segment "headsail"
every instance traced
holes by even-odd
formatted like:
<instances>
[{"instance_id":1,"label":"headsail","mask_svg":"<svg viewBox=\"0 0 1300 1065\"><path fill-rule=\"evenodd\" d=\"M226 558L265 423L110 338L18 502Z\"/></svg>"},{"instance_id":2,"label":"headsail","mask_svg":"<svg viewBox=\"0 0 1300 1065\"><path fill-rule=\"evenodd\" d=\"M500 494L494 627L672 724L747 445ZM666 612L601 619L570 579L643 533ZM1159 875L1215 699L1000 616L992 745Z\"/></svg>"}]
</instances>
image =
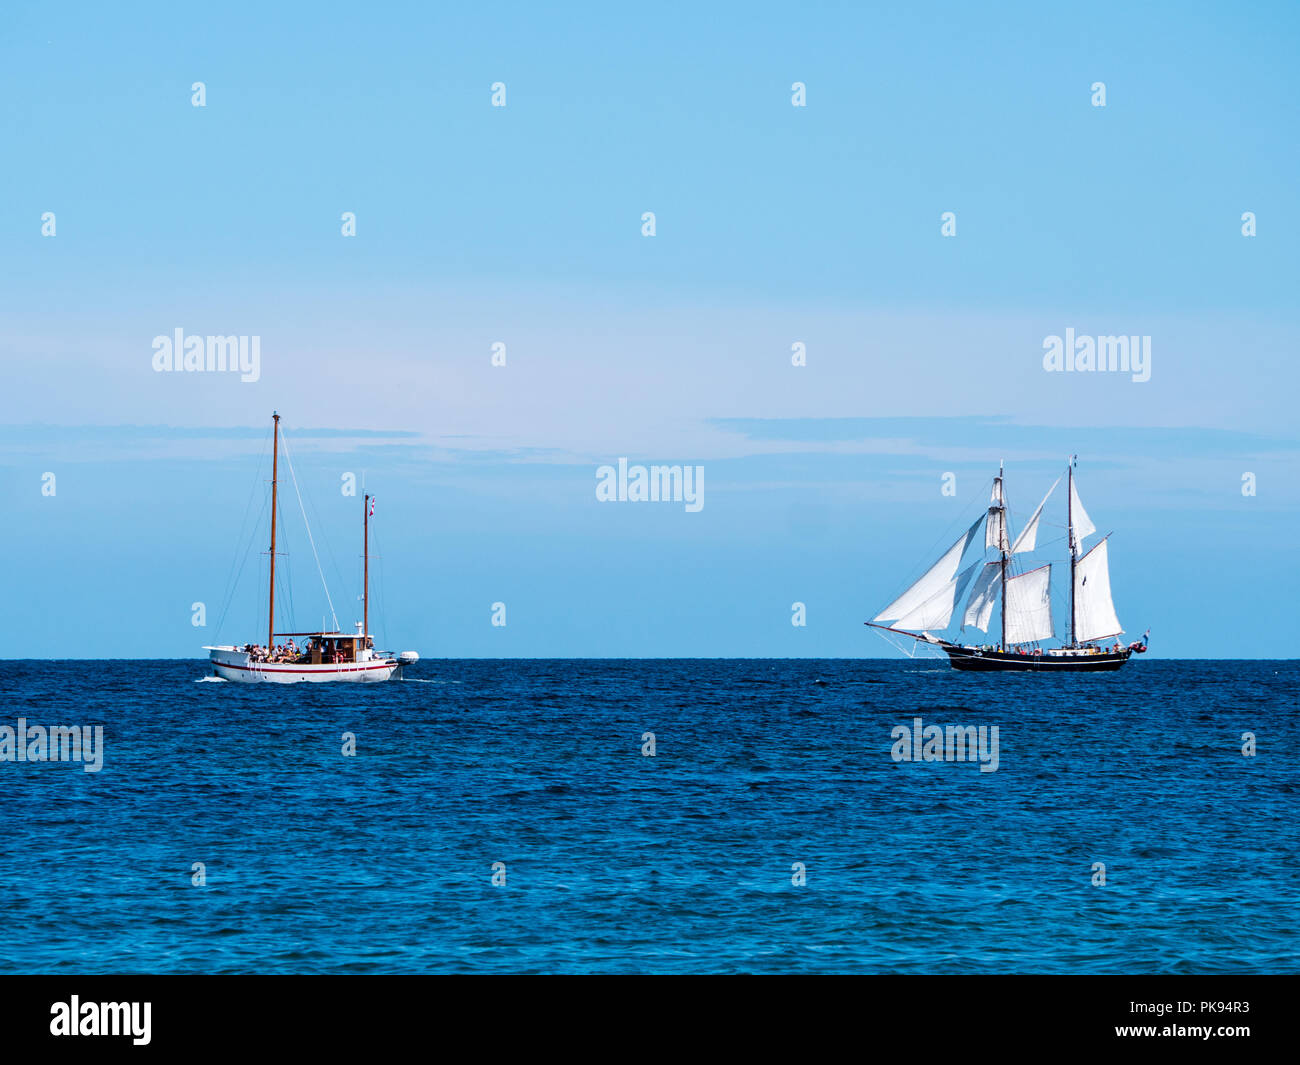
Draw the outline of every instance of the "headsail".
<instances>
[{"instance_id":1,"label":"headsail","mask_svg":"<svg viewBox=\"0 0 1300 1065\"><path fill-rule=\"evenodd\" d=\"M965 552L984 517L979 517L970 527L925 574L892 603L874 618L874 622L891 621L903 618L924 605L935 596L945 591L947 585L953 581Z\"/></svg>"},{"instance_id":2,"label":"headsail","mask_svg":"<svg viewBox=\"0 0 1300 1065\"><path fill-rule=\"evenodd\" d=\"M1115 614L1109 580L1107 539L1103 539L1092 549L1075 563L1074 584L1075 639L1084 642L1116 635L1124 631Z\"/></svg>"},{"instance_id":3,"label":"headsail","mask_svg":"<svg viewBox=\"0 0 1300 1065\"><path fill-rule=\"evenodd\" d=\"M1050 565L1045 565L1023 574L1008 578L1006 589L1006 640L1008 644L1019 644L1048 639L1054 635L1050 601Z\"/></svg>"},{"instance_id":4,"label":"headsail","mask_svg":"<svg viewBox=\"0 0 1300 1065\"><path fill-rule=\"evenodd\" d=\"M956 603L961 597L980 563L976 562L964 570L931 597L894 623L897 628L917 631L946 628L950 622Z\"/></svg>"},{"instance_id":5,"label":"headsail","mask_svg":"<svg viewBox=\"0 0 1300 1065\"><path fill-rule=\"evenodd\" d=\"M1017 538L1011 549L1011 554L1034 550L1036 546L1036 536L1040 518L1046 503L1059 483L1059 476L1041 501L1028 523Z\"/></svg>"}]
</instances>

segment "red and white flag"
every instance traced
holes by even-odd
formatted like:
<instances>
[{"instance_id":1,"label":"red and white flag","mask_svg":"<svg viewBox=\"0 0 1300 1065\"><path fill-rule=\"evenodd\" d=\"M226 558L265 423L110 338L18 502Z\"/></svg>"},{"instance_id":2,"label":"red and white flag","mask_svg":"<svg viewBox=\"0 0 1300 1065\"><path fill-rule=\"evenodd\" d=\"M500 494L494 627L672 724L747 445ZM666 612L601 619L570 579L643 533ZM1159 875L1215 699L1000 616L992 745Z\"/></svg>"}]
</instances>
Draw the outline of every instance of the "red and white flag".
<instances>
[{"instance_id":1,"label":"red and white flag","mask_svg":"<svg viewBox=\"0 0 1300 1065\"><path fill-rule=\"evenodd\" d=\"M369 516L374 516L375 506L375 497L371 495L370 499L370 503Z\"/></svg>"}]
</instances>

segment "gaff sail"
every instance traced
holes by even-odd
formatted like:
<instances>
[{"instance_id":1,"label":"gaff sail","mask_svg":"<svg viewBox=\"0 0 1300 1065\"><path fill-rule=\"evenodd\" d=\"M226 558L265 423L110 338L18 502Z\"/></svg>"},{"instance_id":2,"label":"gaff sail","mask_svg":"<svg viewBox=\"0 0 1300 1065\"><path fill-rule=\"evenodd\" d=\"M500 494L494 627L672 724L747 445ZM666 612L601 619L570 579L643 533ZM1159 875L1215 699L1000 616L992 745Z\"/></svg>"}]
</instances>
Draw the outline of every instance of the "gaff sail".
<instances>
[{"instance_id":1,"label":"gaff sail","mask_svg":"<svg viewBox=\"0 0 1300 1065\"><path fill-rule=\"evenodd\" d=\"M1075 562L1074 585L1075 639L1085 642L1117 635L1124 632L1114 609L1109 578L1107 537L1103 539L1094 547Z\"/></svg>"}]
</instances>

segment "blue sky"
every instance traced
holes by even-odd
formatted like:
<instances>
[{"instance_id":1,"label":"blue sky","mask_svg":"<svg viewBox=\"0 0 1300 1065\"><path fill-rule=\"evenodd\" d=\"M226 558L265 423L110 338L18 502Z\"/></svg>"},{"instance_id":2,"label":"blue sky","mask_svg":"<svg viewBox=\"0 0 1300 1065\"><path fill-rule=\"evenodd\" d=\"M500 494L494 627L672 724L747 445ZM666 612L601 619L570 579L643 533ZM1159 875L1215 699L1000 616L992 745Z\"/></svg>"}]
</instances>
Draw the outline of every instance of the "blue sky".
<instances>
[{"instance_id":1,"label":"blue sky","mask_svg":"<svg viewBox=\"0 0 1300 1065\"><path fill-rule=\"evenodd\" d=\"M282 410L317 538L339 562L331 587L337 607L355 597L358 502L339 493L340 474L363 471L379 502L385 643L431 655L892 655L862 627L978 499L1003 459L1014 507L1027 514L1075 450L1084 500L1110 543L1118 615L1132 633L1153 626L1153 655L1288 656L1300 450L1294 408L1297 380L1297 11L1292 5L1000 6L727 5L563 6L381 5L365 12L311 5L101 8L16 4L0 33L0 360L0 485L9 504L1 533L5 655L197 656L201 643L254 638L265 593L250 568L217 632L271 410ZM706 507L595 502L595 468L618 459L704 465ZM151 341L174 331L261 337L261 379L153 372ZM1043 338L1065 332L1151 336L1152 379L1044 372ZM294 606L314 625L321 597L294 505L288 514ZM791 602L807 603L808 627L790 626ZM208 627L190 625L193 601L207 603ZM357 236L340 236L342 212L356 212ZM957 236L940 236L942 212L956 212ZM807 84L807 107L790 106L793 82ZM507 603L506 628L489 624L495 601ZM206 107L191 107L192 82L206 83ZM957 496L940 495L942 473L957 474ZM806 344L808 365L790 366L793 342ZM492 343L506 344L507 366L489 364ZM507 107L489 105L496 81L506 83ZM41 236L42 213L55 212L57 235ZM640 235L644 211L656 213L656 236ZM1256 214L1257 236L1241 236L1244 211ZM1090 104L1095 81L1106 83L1106 107Z\"/></svg>"}]
</instances>

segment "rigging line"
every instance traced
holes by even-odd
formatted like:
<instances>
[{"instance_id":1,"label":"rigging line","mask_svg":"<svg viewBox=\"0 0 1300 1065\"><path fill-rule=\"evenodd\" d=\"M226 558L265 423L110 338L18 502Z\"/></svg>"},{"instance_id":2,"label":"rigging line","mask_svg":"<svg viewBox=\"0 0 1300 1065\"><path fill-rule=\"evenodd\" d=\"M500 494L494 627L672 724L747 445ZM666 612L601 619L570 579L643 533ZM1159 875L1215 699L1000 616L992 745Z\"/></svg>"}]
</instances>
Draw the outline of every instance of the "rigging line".
<instances>
[{"instance_id":1,"label":"rigging line","mask_svg":"<svg viewBox=\"0 0 1300 1065\"><path fill-rule=\"evenodd\" d=\"M304 521L309 541L330 610L336 632L338 628L337 615L335 611L311 532L305 508L294 470L286 438L285 445L285 450L287 462Z\"/></svg>"},{"instance_id":2,"label":"rigging line","mask_svg":"<svg viewBox=\"0 0 1300 1065\"><path fill-rule=\"evenodd\" d=\"M269 553L258 552L258 585L263 588L269 586ZM257 619L255 631L259 632L264 630L268 619L261 616L261 608L268 605L265 597L261 597L261 602L257 612ZM260 643L260 638L252 642Z\"/></svg>"},{"instance_id":3,"label":"rigging line","mask_svg":"<svg viewBox=\"0 0 1300 1065\"><path fill-rule=\"evenodd\" d=\"M281 570L281 577L283 592L283 599L287 608L283 614L290 620L282 626L290 630L298 628L295 619L298 617L293 597L294 582L292 569L294 553L288 525L284 522L282 514L278 525L283 530L286 550L282 553L285 560Z\"/></svg>"},{"instance_id":4,"label":"rigging line","mask_svg":"<svg viewBox=\"0 0 1300 1065\"><path fill-rule=\"evenodd\" d=\"M336 586L346 589L349 585L345 579L332 548L331 541L326 538L325 545L327 559L336 578ZM326 527L318 509L313 498L311 512L317 524Z\"/></svg>"},{"instance_id":5,"label":"rigging line","mask_svg":"<svg viewBox=\"0 0 1300 1065\"><path fill-rule=\"evenodd\" d=\"M265 461L265 444L271 433L268 429L263 437L263 446L259 451L259 461L248 497L235 542L237 544L244 541L245 532L252 503L257 495L257 491ZM237 554L232 560L230 571L228 575L220 620L216 634L220 636L220 626L224 621L234 597L239 576L235 571L237 564L241 573L244 563L239 563ZM264 495L262 505L262 512L266 509L267 501Z\"/></svg>"},{"instance_id":6,"label":"rigging line","mask_svg":"<svg viewBox=\"0 0 1300 1065\"><path fill-rule=\"evenodd\" d=\"M387 602L386 571L384 566L382 552L379 560L380 602L380 622L383 628L385 642L387 642L389 629L387 623Z\"/></svg>"},{"instance_id":7,"label":"rigging line","mask_svg":"<svg viewBox=\"0 0 1300 1065\"><path fill-rule=\"evenodd\" d=\"M243 558L238 564L238 570L234 575L230 590L230 594L223 608L216 630L217 637L221 635L229 609L232 604L248 559L251 555L255 540L255 533L247 541ZM269 509L269 502L268 498L263 498L262 507L259 513L259 525L261 516Z\"/></svg>"},{"instance_id":8,"label":"rigging line","mask_svg":"<svg viewBox=\"0 0 1300 1065\"><path fill-rule=\"evenodd\" d=\"M292 628L293 608L290 598L292 585L290 570L292 555L289 532L283 516L283 503L277 500L276 520L277 524L277 536L275 557L280 560L276 565L275 576L278 582L275 587L276 618L280 619L275 624L281 628ZM286 617L291 621L285 622Z\"/></svg>"},{"instance_id":9,"label":"rigging line","mask_svg":"<svg viewBox=\"0 0 1300 1065\"><path fill-rule=\"evenodd\" d=\"M348 588L348 584L343 575L333 552L330 540L328 538L324 541L327 558L336 577L336 587ZM319 509L315 504L315 499L308 494L307 499L311 499L311 515L314 522L322 527L327 527L321 516Z\"/></svg>"},{"instance_id":10,"label":"rigging line","mask_svg":"<svg viewBox=\"0 0 1300 1065\"><path fill-rule=\"evenodd\" d=\"M371 539L376 551L369 556L376 561L377 577L376 584L378 593L374 598L378 599L379 631L381 635L380 645L385 644L387 640L386 607L386 597L383 582L382 550L379 544L377 531L371 530Z\"/></svg>"}]
</instances>

